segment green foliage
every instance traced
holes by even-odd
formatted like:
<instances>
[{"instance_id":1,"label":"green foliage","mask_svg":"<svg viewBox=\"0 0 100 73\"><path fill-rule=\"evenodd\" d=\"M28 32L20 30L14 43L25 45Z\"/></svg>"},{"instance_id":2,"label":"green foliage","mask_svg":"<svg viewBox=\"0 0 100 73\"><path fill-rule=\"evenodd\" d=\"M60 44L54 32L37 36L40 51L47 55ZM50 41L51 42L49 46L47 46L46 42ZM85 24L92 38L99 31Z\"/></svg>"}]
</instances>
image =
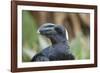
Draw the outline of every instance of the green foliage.
<instances>
[{"instance_id":1,"label":"green foliage","mask_svg":"<svg viewBox=\"0 0 100 73\"><path fill-rule=\"evenodd\" d=\"M90 59L90 53L89 44L86 44L90 42L88 42L89 40L88 41L85 37L84 38L82 34L79 34L77 37L70 42L70 47L72 52L75 56L75 58L79 60L82 59Z\"/></svg>"},{"instance_id":2,"label":"green foliage","mask_svg":"<svg viewBox=\"0 0 100 73\"><path fill-rule=\"evenodd\" d=\"M37 50L38 48L38 44L37 46L38 42L37 29L37 24L36 26L35 19L33 17L31 12L23 10L22 13L22 39L23 49L23 58L22 56L23 60L24 61L28 61L28 59L30 59L28 55L28 53L27 55L24 51L25 50L29 49L27 50L32 51L31 49L33 49Z\"/></svg>"},{"instance_id":3,"label":"green foliage","mask_svg":"<svg viewBox=\"0 0 100 73\"><path fill-rule=\"evenodd\" d=\"M22 14L22 41L24 46L25 43L29 45L29 48L33 48L33 44L36 44L37 40L37 35L36 31L37 33L37 28L34 18L33 18L31 13L28 11L23 11Z\"/></svg>"}]
</instances>

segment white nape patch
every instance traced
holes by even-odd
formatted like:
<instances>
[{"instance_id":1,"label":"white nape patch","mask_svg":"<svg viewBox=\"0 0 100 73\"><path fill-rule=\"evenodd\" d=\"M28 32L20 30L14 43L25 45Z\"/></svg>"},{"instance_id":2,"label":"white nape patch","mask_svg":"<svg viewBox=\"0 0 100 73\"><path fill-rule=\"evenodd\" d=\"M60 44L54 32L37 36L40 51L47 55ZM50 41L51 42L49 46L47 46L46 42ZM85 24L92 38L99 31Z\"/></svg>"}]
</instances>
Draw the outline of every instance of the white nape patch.
<instances>
[{"instance_id":1,"label":"white nape patch","mask_svg":"<svg viewBox=\"0 0 100 73\"><path fill-rule=\"evenodd\" d=\"M69 39L68 34L67 28L66 30L66 35L67 41Z\"/></svg>"}]
</instances>

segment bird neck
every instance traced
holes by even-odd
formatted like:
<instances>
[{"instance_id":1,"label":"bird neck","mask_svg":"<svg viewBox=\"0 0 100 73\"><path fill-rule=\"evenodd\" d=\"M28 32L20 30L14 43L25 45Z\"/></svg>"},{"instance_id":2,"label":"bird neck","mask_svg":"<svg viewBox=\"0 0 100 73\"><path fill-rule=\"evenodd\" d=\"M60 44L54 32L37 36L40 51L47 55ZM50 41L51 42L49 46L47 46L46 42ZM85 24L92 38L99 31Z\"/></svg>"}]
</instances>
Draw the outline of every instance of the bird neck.
<instances>
[{"instance_id":1,"label":"bird neck","mask_svg":"<svg viewBox=\"0 0 100 73\"><path fill-rule=\"evenodd\" d=\"M51 39L51 41L52 45L60 43L67 43L66 39L64 40L57 40Z\"/></svg>"},{"instance_id":2,"label":"bird neck","mask_svg":"<svg viewBox=\"0 0 100 73\"><path fill-rule=\"evenodd\" d=\"M66 35L60 36L62 35L51 35L50 39L52 44L65 43L66 43L66 42L67 38L66 40Z\"/></svg>"}]
</instances>

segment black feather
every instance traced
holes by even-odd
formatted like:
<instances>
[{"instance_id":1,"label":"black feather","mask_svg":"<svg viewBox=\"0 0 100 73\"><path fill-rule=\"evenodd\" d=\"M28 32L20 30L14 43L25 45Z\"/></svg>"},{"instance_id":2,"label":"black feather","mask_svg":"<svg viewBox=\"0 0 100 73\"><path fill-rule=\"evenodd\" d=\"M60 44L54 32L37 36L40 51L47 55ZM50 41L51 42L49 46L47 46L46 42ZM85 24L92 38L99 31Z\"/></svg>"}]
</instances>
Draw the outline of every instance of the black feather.
<instances>
[{"instance_id":1,"label":"black feather","mask_svg":"<svg viewBox=\"0 0 100 73\"><path fill-rule=\"evenodd\" d=\"M53 45L46 48L40 52L38 53L34 56L33 57L31 61L50 61L65 60L74 60L75 58L71 52L66 38L65 28L63 26L59 25L51 24L52 23L49 23L42 25L39 29L41 35L43 35L47 37L51 40L52 44Z\"/></svg>"}]
</instances>

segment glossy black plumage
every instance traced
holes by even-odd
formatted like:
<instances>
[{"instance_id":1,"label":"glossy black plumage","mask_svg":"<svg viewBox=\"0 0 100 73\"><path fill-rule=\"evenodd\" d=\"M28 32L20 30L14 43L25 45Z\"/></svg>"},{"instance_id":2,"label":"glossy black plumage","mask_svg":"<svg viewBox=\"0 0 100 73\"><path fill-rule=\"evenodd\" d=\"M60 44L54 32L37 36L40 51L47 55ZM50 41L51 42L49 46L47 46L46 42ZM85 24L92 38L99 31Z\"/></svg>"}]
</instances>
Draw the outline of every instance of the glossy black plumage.
<instances>
[{"instance_id":1,"label":"glossy black plumage","mask_svg":"<svg viewBox=\"0 0 100 73\"><path fill-rule=\"evenodd\" d=\"M74 60L75 59L73 55L70 51L66 37L66 32L64 27L60 25L56 25L51 23L48 23L44 24L41 26L40 27L38 30L39 33L40 31L40 34L45 36L51 40L52 45L46 48L38 53L34 56L33 57L31 61L50 61L65 60Z\"/></svg>"}]
</instances>

